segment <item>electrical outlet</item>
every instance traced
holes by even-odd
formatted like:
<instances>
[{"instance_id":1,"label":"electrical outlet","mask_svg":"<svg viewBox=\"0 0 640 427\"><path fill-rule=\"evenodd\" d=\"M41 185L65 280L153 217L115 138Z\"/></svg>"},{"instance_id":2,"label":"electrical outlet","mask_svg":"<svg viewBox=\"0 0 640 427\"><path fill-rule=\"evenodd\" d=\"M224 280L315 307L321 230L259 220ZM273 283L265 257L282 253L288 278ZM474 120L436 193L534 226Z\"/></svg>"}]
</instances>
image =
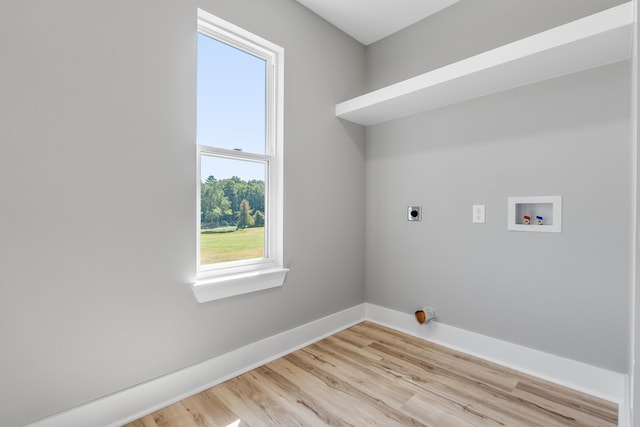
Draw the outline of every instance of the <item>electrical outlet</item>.
<instances>
[{"instance_id":1,"label":"electrical outlet","mask_svg":"<svg viewBox=\"0 0 640 427\"><path fill-rule=\"evenodd\" d=\"M422 219L422 207L420 206L408 206L407 209L407 220L410 221L421 221Z\"/></svg>"},{"instance_id":2,"label":"electrical outlet","mask_svg":"<svg viewBox=\"0 0 640 427\"><path fill-rule=\"evenodd\" d=\"M484 224L485 222L485 205L473 205L473 210L472 221L473 223L477 223Z\"/></svg>"}]
</instances>

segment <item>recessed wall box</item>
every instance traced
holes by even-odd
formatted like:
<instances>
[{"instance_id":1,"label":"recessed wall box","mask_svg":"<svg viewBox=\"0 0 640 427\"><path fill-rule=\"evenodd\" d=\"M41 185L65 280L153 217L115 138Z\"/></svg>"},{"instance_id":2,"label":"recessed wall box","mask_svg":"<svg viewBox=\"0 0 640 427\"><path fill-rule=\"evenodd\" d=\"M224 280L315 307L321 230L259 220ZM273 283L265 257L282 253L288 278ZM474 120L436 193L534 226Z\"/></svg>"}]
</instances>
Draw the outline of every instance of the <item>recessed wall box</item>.
<instances>
[{"instance_id":1,"label":"recessed wall box","mask_svg":"<svg viewBox=\"0 0 640 427\"><path fill-rule=\"evenodd\" d=\"M508 197L508 230L513 231L544 232L561 232L562 216L562 196L539 196L535 197Z\"/></svg>"}]
</instances>

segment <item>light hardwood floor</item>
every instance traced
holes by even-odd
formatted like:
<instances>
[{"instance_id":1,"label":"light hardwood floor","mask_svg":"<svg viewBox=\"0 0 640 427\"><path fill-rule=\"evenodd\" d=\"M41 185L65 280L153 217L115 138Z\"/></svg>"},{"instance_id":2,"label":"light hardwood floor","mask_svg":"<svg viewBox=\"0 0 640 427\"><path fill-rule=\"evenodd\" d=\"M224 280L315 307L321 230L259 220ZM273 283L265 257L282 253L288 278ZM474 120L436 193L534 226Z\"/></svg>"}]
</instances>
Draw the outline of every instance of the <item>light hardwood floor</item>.
<instances>
[{"instance_id":1,"label":"light hardwood floor","mask_svg":"<svg viewBox=\"0 0 640 427\"><path fill-rule=\"evenodd\" d=\"M421 340L369 322L364 322L203 392L130 423L126 427L201 426L227 426L232 427L285 425L291 426L466 426L617 426L617 405Z\"/></svg>"}]
</instances>

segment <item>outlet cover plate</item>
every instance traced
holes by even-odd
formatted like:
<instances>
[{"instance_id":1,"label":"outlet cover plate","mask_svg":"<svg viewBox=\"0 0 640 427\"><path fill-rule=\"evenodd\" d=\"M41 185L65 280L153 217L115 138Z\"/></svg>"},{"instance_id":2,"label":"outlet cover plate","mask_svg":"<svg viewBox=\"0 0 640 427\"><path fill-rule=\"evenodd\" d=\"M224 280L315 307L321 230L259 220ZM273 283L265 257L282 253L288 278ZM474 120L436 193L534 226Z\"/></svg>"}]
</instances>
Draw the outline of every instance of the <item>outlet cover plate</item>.
<instances>
[{"instance_id":1,"label":"outlet cover plate","mask_svg":"<svg viewBox=\"0 0 640 427\"><path fill-rule=\"evenodd\" d=\"M473 210L472 221L473 223L484 224L485 222L485 205L473 205Z\"/></svg>"}]
</instances>

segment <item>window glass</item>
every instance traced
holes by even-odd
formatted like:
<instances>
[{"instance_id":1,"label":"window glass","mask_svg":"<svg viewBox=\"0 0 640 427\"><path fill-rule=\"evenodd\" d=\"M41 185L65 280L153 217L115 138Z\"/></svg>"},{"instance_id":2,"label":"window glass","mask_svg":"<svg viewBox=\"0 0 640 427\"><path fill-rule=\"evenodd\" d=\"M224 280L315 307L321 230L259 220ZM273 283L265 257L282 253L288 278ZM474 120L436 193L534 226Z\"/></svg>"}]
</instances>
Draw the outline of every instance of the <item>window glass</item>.
<instances>
[{"instance_id":1,"label":"window glass","mask_svg":"<svg viewBox=\"0 0 640 427\"><path fill-rule=\"evenodd\" d=\"M265 248L265 215L266 210L265 189L266 163L204 155L201 155L200 166L201 173L200 216L201 227L200 240L200 266L226 262L263 258L267 256Z\"/></svg>"},{"instance_id":2,"label":"window glass","mask_svg":"<svg viewBox=\"0 0 640 427\"><path fill-rule=\"evenodd\" d=\"M266 61L260 58L205 35L198 33L198 64L197 69L198 81L197 104L197 144L260 154L265 154L266 138Z\"/></svg>"}]
</instances>

